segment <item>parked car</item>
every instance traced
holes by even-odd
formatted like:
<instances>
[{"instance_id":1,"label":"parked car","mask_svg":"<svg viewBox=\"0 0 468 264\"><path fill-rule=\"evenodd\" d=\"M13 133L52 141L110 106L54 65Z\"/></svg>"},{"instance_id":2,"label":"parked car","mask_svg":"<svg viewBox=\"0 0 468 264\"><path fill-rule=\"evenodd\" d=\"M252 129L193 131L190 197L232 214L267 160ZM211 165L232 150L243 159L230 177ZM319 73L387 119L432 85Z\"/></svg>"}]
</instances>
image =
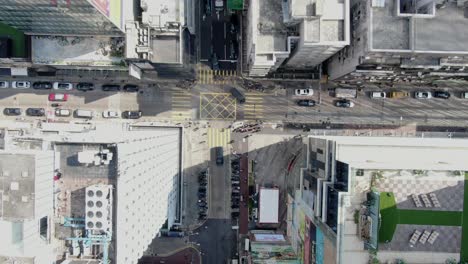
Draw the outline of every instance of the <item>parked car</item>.
<instances>
[{"instance_id":1,"label":"parked car","mask_svg":"<svg viewBox=\"0 0 468 264\"><path fill-rule=\"evenodd\" d=\"M68 99L68 94L64 94L51 93L48 97L49 101L67 101Z\"/></svg>"},{"instance_id":2,"label":"parked car","mask_svg":"<svg viewBox=\"0 0 468 264\"><path fill-rule=\"evenodd\" d=\"M3 115L12 116L16 116L21 115L21 109L19 108L5 108L3 112L5 114Z\"/></svg>"},{"instance_id":3,"label":"parked car","mask_svg":"<svg viewBox=\"0 0 468 264\"><path fill-rule=\"evenodd\" d=\"M74 116L78 118L83 118L92 119L94 116L94 112L91 110L78 109L74 111Z\"/></svg>"},{"instance_id":4,"label":"parked car","mask_svg":"<svg viewBox=\"0 0 468 264\"><path fill-rule=\"evenodd\" d=\"M8 88L9 86L9 82L5 81L0 81L0 88Z\"/></svg>"},{"instance_id":5,"label":"parked car","mask_svg":"<svg viewBox=\"0 0 468 264\"><path fill-rule=\"evenodd\" d=\"M385 92L381 92L373 91L375 92L371 92L370 97L373 99L384 99L386 98L386 94Z\"/></svg>"},{"instance_id":6,"label":"parked car","mask_svg":"<svg viewBox=\"0 0 468 264\"><path fill-rule=\"evenodd\" d=\"M92 83L79 83L76 85L76 89L80 91L90 91L94 90L94 84Z\"/></svg>"},{"instance_id":7,"label":"parked car","mask_svg":"<svg viewBox=\"0 0 468 264\"><path fill-rule=\"evenodd\" d=\"M122 117L128 119L138 119L142 116L142 112L140 111L126 111L122 112Z\"/></svg>"},{"instance_id":8,"label":"parked car","mask_svg":"<svg viewBox=\"0 0 468 264\"><path fill-rule=\"evenodd\" d=\"M103 111L102 114L103 118L118 118L120 117L120 113L118 111L114 111L106 110L108 111Z\"/></svg>"},{"instance_id":9,"label":"parked car","mask_svg":"<svg viewBox=\"0 0 468 264\"><path fill-rule=\"evenodd\" d=\"M317 105L315 104L317 103L313 100L298 100L297 103L297 105L301 106L310 107Z\"/></svg>"},{"instance_id":10,"label":"parked car","mask_svg":"<svg viewBox=\"0 0 468 264\"><path fill-rule=\"evenodd\" d=\"M72 112L71 111L70 109L62 109L59 108L55 109L55 115L61 117L66 117L70 116Z\"/></svg>"},{"instance_id":11,"label":"parked car","mask_svg":"<svg viewBox=\"0 0 468 264\"><path fill-rule=\"evenodd\" d=\"M12 84L12 88L19 89L27 89L31 87L31 83L28 81L13 81Z\"/></svg>"},{"instance_id":12,"label":"parked car","mask_svg":"<svg viewBox=\"0 0 468 264\"><path fill-rule=\"evenodd\" d=\"M425 91L418 91L414 93L414 97L417 99L428 99L432 98L432 96L431 92Z\"/></svg>"},{"instance_id":13,"label":"parked car","mask_svg":"<svg viewBox=\"0 0 468 264\"><path fill-rule=\"evenodd\" d=\"M434 91L433 95L434 95L435 98L449 99L451 95L450 94L449 92L445 91L437 90L439 91Z\"/></svg>"},{"instance_id":14,"label":"parked car","mask_svg":"<svg viewBox=\"0 0 468 264\"><path fill-rule=\"evenodd\" d=\"M298 96L312 96L314 94L313 89L306 88L304 89L295 89L295 95Z\"/></svg>"},{"instance_id":15,"label":"parked car","mask_svg":"<svg viewBox=\"0 0 468 264\"><path fill-rule=\"evenodd\" d=\"M461 92L460 97L463 99L468 99L468 92Z\"/></svg>"},{"instance_id":16,"label":"parked car","mask_svg":"<svg viewBox=\"0 0 468 264\"><path fill-rule=\"evenodd\" d=\"M52 83L50 82L34 82L33 85L33 89L52 89L53 87Z\"/></svg>"},{"instance_id":17,"label":"parked car","mask_svg":"<svg viewBox=\"0 0 468 264\"><path fill-rule=\"evenodd\" d=\"M26 114L29 116L44 116L45 114L45 109L43 108L29 108L26 110Z\"/></svg>"},{"instance_id":18,"label":"parked car","mask_svg":"<svg viewBox=\"0 0 468 264\"><path fill-rule=\"evenodd\" d=\"M352 101L345 99L341 99L343 100L339 100L335 101L335 106L338 107L346 108L350 108L354 107L354 103Z\"/></svg>"},{"instance_id":19,"label":"parked car","mask_svg":"<svg viewBox=\"0 0 468 264\"><path fill-rule=\"evenodd\" d=\"M53 85L53 89L64 90L71 90L73 89L73 85L74 84L70 83L54 82Z\"/></svg>"},{"instance_id":20,"label":"parked car","mask_svg":"<svg viewBox=\"0 0 468 264\"><path fill-rule=\"evenodd\" d=\"M114 84L104 84L106 85L102 85L102 91L120 91L120 85Z\"/></svg>"},{"instance_id":21,"label":"parked car","mask_svg":"<svg viewBox=\"0 0 468 264\"><path fill-rule=\"evenodd\" d=\"M137 92L139 91L139 87L136 85L130 84L126 84L123 88L124 91L127 92Z\"/></svg>"},{"instance_id":22,"label":"parked car","mask_svg":"<svg viewBox=\"0 0 468 264\"><path fill-rule=\"evenodd\" d=\"M403 98L409 97L410 96L409 92L403 91L391 91L386 94L388 98L398 99Z\"/></svg>"}]
</instances>

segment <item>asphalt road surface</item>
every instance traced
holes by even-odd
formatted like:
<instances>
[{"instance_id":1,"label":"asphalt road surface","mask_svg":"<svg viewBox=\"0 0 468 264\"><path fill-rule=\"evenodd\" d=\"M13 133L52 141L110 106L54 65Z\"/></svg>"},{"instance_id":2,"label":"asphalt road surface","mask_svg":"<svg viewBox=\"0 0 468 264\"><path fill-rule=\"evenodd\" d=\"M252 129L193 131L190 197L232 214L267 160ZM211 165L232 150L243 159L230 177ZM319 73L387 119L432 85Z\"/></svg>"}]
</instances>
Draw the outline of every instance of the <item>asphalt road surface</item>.
<instances>
[{"instance_id":1,"label":"asphalt road surface","mask_svg":"<svg viewBox=\"0 0 468 264\"><path fill-rule=\"evenodd\" d=\"M208 217L218 219L230 219L230 200L229 179L230 181L229 171L230 165L229 156L225 154L224 159L224 165L217 165L215 161L216 160L214 150L215 148L211 149L210 172L210 200L209 204L210 206L209 213ZM227 153L226 148L224 148L224 152Z\"/></svg>"}]
</instances>

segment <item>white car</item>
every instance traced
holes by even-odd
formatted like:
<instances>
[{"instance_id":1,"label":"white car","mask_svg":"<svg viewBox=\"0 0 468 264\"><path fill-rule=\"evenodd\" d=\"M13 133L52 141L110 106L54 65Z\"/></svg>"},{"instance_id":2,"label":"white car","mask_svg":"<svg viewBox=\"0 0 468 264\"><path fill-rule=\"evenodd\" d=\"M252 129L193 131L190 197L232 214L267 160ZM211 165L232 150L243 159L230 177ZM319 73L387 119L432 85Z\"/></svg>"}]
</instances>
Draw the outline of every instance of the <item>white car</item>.
<instances>
[{"instance_id":1,"label":"white car","mask_svg":"<svg viewBox=\"0 0 468 264\"><path fill-rule=\"evenodd\" d=\"M55 82L53 84L53 89L66 90L72 90L73 88L73 84L71 83Z\"/></svg>"},{"instance_id":2,"label":"white car","mask_svg":"<svg viewBox=\"0 0 468 264\"><path fill-rule=\"evenodd\" d=\"M313 94L313 89L305 88L307 89L296 89L295 91L295 95L298 96L312 96Z\"/></svg>"},{"instance_id":3,"label":"white car","mask_svg":"<svg viewBox=\"0 0 468 264\"><path fill-rule=\"evenodd\" d=\"M57 108L56 110L55 108L55 115L58 116L63 117L67 117L71 115L71 110L67 109L61 109Z\"/></svg>"},{"instance_id":4,"label":"white car","mask_svg":"<svg viewBox=\"0 0 468 264\"><path fill-rule=\"evenodd\" d=\"M376 99L385 99L386 97L386 93L384 92L371 92L371 98Z\"/></svg>"},{"instance_id":5,"label":"white car","mask_svg":"<svg viewBox=\"0 0 468 264\"><path fill-rule=\"evenodd\" d=\"M31 83L28 81L13 81L12 84L12 88L19 89L27 89L31 87Z\"/></svg>"},{"instance_id":6,"label":"white car","mask_svg":"<svg viewBox=\"0 0 468 264\"><path fill-rule=\"evenodd\" d=\"M8 88L9 86L9 82L5 81L0 81L0 88Z\"/></svg>"},{"instance_id":7,"label":"white car","mask_svg":"<svg viewBox=\"0 0 468 264\"><path fill-rule=\"evenodd\" d=\"M428 99L432 98L432 96L431 92L425 91L417 91L416 93L415 91L414 97L417 99Z\"/></svg>"},{"instance_id":8,"label":"white car","mask_svg":"<svg viewBox=\"0 0 468 264\"><path fill-rule=\"evenodd\" d=\"M113 111L107 110L109 111L104 111L102 114L103 118L118 118L120 117L120 113L117 111Z\"/></svg>"}]
</instances>

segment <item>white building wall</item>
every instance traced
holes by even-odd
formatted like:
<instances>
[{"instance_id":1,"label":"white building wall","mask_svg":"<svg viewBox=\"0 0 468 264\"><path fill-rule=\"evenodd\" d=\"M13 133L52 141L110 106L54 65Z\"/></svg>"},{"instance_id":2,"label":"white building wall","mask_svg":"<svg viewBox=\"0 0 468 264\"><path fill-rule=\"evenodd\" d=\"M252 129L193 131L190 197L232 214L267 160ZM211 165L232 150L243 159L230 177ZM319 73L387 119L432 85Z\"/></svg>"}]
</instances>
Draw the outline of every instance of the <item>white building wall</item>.
<instances>
[{"instance_id":1,"label":"white building wall","mask_svg":"<svg viewBox=\"0 0 468 264\"><path fill-rule=\"evenodd\" d=\"M168 218L169 227L174 223L176 215L178 176L180 161L180 129L162 129L157 131L147 131L130 132L125 142L119 143L117 147L118 165L117 196L116 249L116 264L129 264L136 263L158 232L161 227Z\"/></svg>"},{"instance_id":2,"label":"white building wall","mask_svg":"<svg viewBox=\"0 0 468 264\"><path fill-rule=\"evenodd\" d=\"M54 165L54 155L60 155L52 151L42 151L37 153L36 157L35 172L35 220L39 219L45 216L52 216L53 212L53 187ZM29 174L32 176L30 171Z\"/></svg>"}]
</instances>

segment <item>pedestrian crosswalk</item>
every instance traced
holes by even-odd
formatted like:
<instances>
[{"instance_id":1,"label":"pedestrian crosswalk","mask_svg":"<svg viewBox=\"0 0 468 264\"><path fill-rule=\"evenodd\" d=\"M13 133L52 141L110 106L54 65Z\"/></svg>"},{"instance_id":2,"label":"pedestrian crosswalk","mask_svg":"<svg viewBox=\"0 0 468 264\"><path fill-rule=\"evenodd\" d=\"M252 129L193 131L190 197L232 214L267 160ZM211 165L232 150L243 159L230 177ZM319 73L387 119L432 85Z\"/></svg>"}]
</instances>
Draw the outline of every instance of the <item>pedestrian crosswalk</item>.
<instances>
[{"instance_id":1,"label":"pedestrian crosswalk","mask_svg":"<svg viewBox=\"0 0 468 264\"><path fill-rule=\"evenodd\" d=\"M233 83L236 76L237 75L235 70L212 70L208 68L203 68L199 67L197 73L197 80L199 84L219 84L217 85Z\"/></svg>"},{"instance_id":2,"label":"pedestrian crosswalk","mask_svg":"<svg viewBox=\"0 0 468 264\"><path fill-rule=\"evenodd\" d=\"M227 147L229 143L231 140L231 134L230 129L218 128L209 128L207 132L208 140L208 144L209 148L217 147L221 146L222 147Z\"/></svg>"},{"instance_id":3,"label":"pedestrian crosswalk","mask_svg":"<svg viewBox=\"0 0 468 264\"><path fill-rule=\"evenodd\" d=\"M246 93L245 95L246 99L245 103L243 105L244 115L244 119L249 120L253 120L260 119L264 118L264 111L263 107L264 99L264 94L260 93Z\"/></svg>"},{"instance_id":4,"label":"pedestrian crosswalk","mask_svg":"<svg viewBox=\"0 0 468 264\"><path fill-rule=\"evenodd\" d=\"M186 120L191 119L192 116L191 111L191 95L189 92L183 91L174 91L172 92L172 96L171 113L172 119L179 120Z\"/></svg>"}]
</instances>

